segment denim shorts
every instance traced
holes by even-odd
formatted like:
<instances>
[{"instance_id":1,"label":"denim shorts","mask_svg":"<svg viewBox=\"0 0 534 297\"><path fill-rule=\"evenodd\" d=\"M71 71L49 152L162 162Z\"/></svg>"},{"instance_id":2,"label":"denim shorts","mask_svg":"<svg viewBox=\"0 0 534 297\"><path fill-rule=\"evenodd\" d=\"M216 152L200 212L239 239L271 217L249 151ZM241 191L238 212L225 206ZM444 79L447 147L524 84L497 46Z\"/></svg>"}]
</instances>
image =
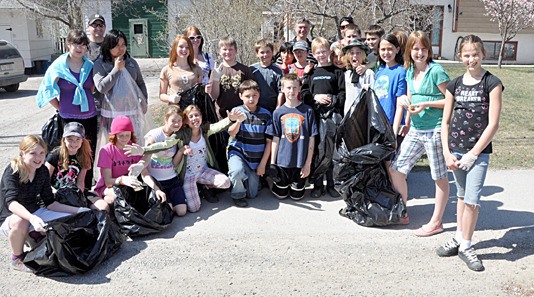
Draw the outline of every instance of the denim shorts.
<instances>
[{"instance_id":1,"label":"denim shorts","mask_svg":"<svg viewBox=\"0 0 534 297\"><path fill-rule=\"evenodd\" d=\"M488 168L490 155L488 154L480 154L472 167L467 171L459 169L452 172L454 176L457 189L457 198L464 198L464 204L480 206L481 193ZM453 152L459 161L464 153Z\"/></svg>"}]
</instances>

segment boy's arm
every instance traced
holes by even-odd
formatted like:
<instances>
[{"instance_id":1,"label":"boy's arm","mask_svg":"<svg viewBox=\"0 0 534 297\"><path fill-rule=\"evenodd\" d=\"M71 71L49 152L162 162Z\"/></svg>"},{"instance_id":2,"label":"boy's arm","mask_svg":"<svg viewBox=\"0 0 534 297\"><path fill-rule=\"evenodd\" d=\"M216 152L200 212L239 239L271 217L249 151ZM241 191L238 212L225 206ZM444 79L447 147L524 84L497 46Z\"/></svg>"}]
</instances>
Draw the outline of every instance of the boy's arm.
<instances>
[{"instance_id":1,"label":"boy's arm","mask_svg":"<svg viewBox=\"0 0 534 297\"><path fill-rule=\"evenodd\" d=\"M311 166L315 144L315 137L311 135L308 148L307 156L304 167L302 168L301 173L301 178L305 178L309 176L311 172Z\"/></svg>"},{"instance_id":2,"label":"boy's arm","mask_svg":"<svg viewBox=\"0 0 534 297\"><path fill-rule=\"evenodd\" d=\"M266 168L269 161L270 153L271 155L272 144L272 140L268 138L266 140L265 150L261 160L256 171L256 172L259 176L263 176L265 173Z\"/></svg>"},{"instance_id":3,"label":"boy's arm","mask_svg":"<svg viewBox=\"0 0 534 297\"><path fill-rule=\"evenodd\" d=\"M279 144L280 138L276 136L274 136L272 140L271 147L271 164L276 164L278 148Z\"/></svg>"}]
</instances>

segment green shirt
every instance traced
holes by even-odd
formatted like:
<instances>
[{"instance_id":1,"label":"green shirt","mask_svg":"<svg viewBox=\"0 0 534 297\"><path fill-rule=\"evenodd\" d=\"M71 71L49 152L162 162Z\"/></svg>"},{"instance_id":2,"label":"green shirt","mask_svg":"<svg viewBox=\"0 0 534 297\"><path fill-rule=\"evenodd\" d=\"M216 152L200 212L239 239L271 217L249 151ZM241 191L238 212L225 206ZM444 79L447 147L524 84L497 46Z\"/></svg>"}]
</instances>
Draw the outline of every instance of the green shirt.
<instances>
[{"instance_id":1,"label":"green shirt","mask_svg":"<svg viewBox=\"0 0 534 297\"><path fill-rule=\"evenodd\" d=\"M416 105L422 102L435 101L444 99L445 95L439 90L438 85L444 82L448 82L450 79L448 75L440 64L433 62L431 62L428 66L427 70L424 76L418 91L415 91L413 83L414 77L414 68L413 66L408 69L406 73L406 79L408 86L408 90L412 95L411 104ZM418 130L430 130L441 127L443 109L429 107L416 114L411 115L412 126Z\"/></svg>"}]
</instances>

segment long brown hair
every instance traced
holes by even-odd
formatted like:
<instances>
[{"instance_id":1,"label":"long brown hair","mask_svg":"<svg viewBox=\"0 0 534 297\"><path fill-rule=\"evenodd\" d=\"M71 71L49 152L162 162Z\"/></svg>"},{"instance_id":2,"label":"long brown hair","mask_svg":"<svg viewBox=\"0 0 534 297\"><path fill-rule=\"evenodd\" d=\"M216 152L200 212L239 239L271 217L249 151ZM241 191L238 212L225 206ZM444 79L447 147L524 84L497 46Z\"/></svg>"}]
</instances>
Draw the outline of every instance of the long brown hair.
<instances>
[{"instance_id":1,"label":"long brown hair","mask_svg":"<svg viewBox=\"0 0 534 297\"><path fill-rule=\"evenodd\" d=\"M90 169L92 165L93 160L92 159L92 153L89 141L83 137L82 145L76 153L76 157L82 169ZM67 171L69 162L69 154L68 149L64 141L65 137L63 137L61 143L59 150L59 158L62 163L62 168Z\"/></svg>"},{"instance_id":2,"label":"long brown hair","mask_svg":"<svg viewBox=\"0 0 534 297\"><path fill-rule=\"evenodd\" d=\"M414 62L411 56L411 51L416 43L419 42L422 46L428 50L428 56L426 62L429 65L432 61L432 57L433 55L431 42L425 32L421 31L415 31L410 34L407 41L405 51L404 53L405 67L407 69L414 66Z\"/></svg>"},{"instance_id":3,"label":"long brown hair","mask_svg":"<svg viewBox=\"0 0 534 297\"><path fill-rule=\"evenodd\" d=\"M189 26L185 29L184 33L184 37L185 35L188 39L191 33L202 36L201 32L200 32L199 28L193 25L194 26ZM202 38L198 49L199 53L201 53L203 48L204 42L204 38Z\"/></svg>"},{"instance_id":4,"label":"long brown hair","mask_svg":"<svg viewBox=\"0 0 534 297\"><path fill-rule=\"evenodd\" d=\"M20 142L19 147L19 155L11 161L11 167L14 173L19 173L20 179L20 183L29 183L29 178L30 170L23 161L22 154L26 153L37 146L41 146L46 154L47 152L47 145L41 137L37 135L28 135Z\"/></svg>"},{"instance_id":5,"label":"long brown hair","mask_svg":"<svg viewBox=\"0 0 534 297\"><path fill-rule=\"evenodd\" d=\"M177 60L178 58L177 50L178 44L180 40L186 40L187 43L189 48L189 54L187 58L187 62L191 69L192 71L195 67L194 55L194 51L192 43L187 36L183 35L178 35L175 39L172 45L169 55L169 66L171 66L172 67Z\"/></svg>"}]
</instances>

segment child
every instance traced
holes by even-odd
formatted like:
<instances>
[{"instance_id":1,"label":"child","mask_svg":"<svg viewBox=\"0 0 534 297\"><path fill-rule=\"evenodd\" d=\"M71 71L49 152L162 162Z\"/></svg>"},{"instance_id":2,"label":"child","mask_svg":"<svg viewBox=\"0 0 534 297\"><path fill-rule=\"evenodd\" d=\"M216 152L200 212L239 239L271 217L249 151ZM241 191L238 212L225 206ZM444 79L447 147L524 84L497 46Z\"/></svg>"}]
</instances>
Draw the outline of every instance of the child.
<instances>
[{"instance_id":1,"label":"child","mask_svg":"<svg viewBox=\"0 0 534 297\"><path fill-rule=\"evenodd\" d=\"M281 105L282 95L279 91L280 89L280 80L283 74L282 70L277 66L272 64L272 61L274 48L273 44L265 39L263 39L256 42L255 47L256 55L260 61L257 63L251 65L250 68L255 80L258 84L260 88L260 94L259 105L272 113L274 109Z\"/></svg>"},{"instance_id":2,"label":"child","mask_svg":"<svg viewBox=\"0 0 534 297\"><path fill-rule=\"evenodd\" d=\"M272 187L272 193L279 199L286 199L289 195L292 200L299 200L304 197L306 177L310 174L312 160L315 143L315 137L318 133L313 109L307 105L302 103L298 98L301 87L300 79L294 74L287 74L282 79L282 91L285 95L286 101L282 106L275 110L272 123L267 129L266 134L272 136L271 164L276 165L272 167L277 174L269 173L274 181ZM279 170L274 169L276 166Z\"/></svg>"},{"instance_id":3,"label":"child","mask_svg":"<svg viewBox=\"0 0 534 297\"><path fill-rule=\"evenodd\" d=\"M237 42L231 37L225 37L220 40L218 45L219 49L219 54L223 60L221 64L216 66L211 76L210 82L207 89L212 99L217 102L219 109L219 114L221 119L226 117L226 111L230 111L235 107L239 106L241 102L238 95L238 88L241 82L250 79L254 79L254 76L248 67L236 61L237 50Z\"/></svg>"},{"instance_id":4,"label":"child","mask_svg":"<svg viewBox=\"0 0 534 297\"><path fill-rule=\"evenodd\" d=\"M446 85L450 79L444 69L438 64L432 61L432 49L430 41L424 32L416 31L409 35L405 56L407 70L406 77L408 88L407 96L400 97L400 104L409 112L412 126L401 145L389 171L393 187L401 194L403 201L407 206L408 192L406 177L425 151L428 158L432 176L436 186L434 213L429 222L414 232L415 236L431 236L443 231L442 218L449 194L449 186L445 161L443 155L440 132L441 128L442 109L445 103Z\"/></svg>"},{"instance_id":5,"label":"child","mask_svg":"<svg viewBox=\"0 0 534 297\"><path fill-rule=\"evenodd\" d=\"M477 35L467 35L460 44L458 56L466 67L466 73L447 84L441 134L444 155L448 167L453 170L457 189L458 202L457 207L457 228L456 235L445 244L436 250L437 254L442 257L458 255L467 265L470 270L481 271L485 268L477 256L471 242L478 218L481 192L489 164L489 155L492 151L492 139L497 131L499 124L502 102L502 92L504 88L499 78L482 68L482 61L487 55L482 41Z\"/></svg>"},{"instance_id":6,"label":"child","mask_svg":"<svg viewBox=\"0 0 534 297\"><path fill-rule=\"evenodd\" d=\"M371 52L368 56L369 64L367 65L368 69L372 69L376 73L380 65L377 63L378 57L379 44L380 40L385 33L384 29L378 25L370 25L365 32L365 36L367 45L371 48Z\"/></svg>"},{"instance_id":7,"label":"child","mask_svg":"<svg viewBox=\"0 0 534 297\"><path fill-rule=\"evenodd\" d=\"M302 98L305 103L313 107L317 119L323 111L332 109L342 115L345 98L345 83L343 71L335 66L330 64L329 59L331 53L328 41L325 38L319 37L312 41L312 52L318 63L317 67L314 69L305 77L302 88ZM328 194L332 197L340 197L339 193L334 189L333 170L333 163L330 162L329 167L326 172L327 186ZM314 180L314 188L310 195L314 198L317 198L325 194L323 182L323 176L321 175ZM328 135L320 135L321 143Z\"/></svg>"},{"instance_id":8,"label":"child","mask_svg":"<svg viewBox=\"0 0 534 297\"><path fill-rule=\"evenodd\" d=\"M344 28L340 30L341 32L342 39L334 42L331 46L331 50L338 46L342 48L347 45L353 41L357 39L359 40L361 37L361 31L358 26L353 23L347 23L345 20L346 25L340 26L340 28L342 27Z\"/></svg>"},{"instance_id":9,"label":"child","mask_svg":"<svg viewBox=\"0 0 534 297\"><path fill-rule=\"evenodd\" d=\"M238 121L230 126L228 130L230 137L228 149L229 178L232 184L231 196L236 206L241 207L246 207L249 205L244 197L253 198L257 196L259 185L259 177L264 175L271 151L271 139L266 137L265 133L266 129L271 123L271 114L265 109L258 105L260 94L260 88L256 82L251 80L246 80L239 86L239 93L244 105L234 108L243 111L246 116L245 121Z\"/></svg>"},{"instance_id":10,"label":"child","mask_svg":"<svg viewBox=\"0 0 534 297\"><path fill-rule=\"evenodd\" d=\"M45 232L46 222L62 217L89 210L88 208L68 206L54 200L48 170L44 165L46 153L46 144L40 136L30 135L24 138L19 145L19 154L4 171L0 184L0 232L7 237L12 249L11 265L16 270L28 272L32 271L22 263L25 256L23 250L25 241L29 234L33 238L43 239L42 232ZM41 205L47 207L42 209Z\"/></svg>"},{"instance_id":11,"label":"child","mask_svg":"<svg viewBox=\"0 0 534 297\"><path fill-rule=\"evenodd\" d=\"M65 125L63 134L60 146L49 153L46 159L46 166L50 174L53 191L72 185L76 185L83 193L85 188L85 175L92 166L91 148L89 142L85 137L85 130L83 124L76 122L71 122ZM93 198L89 198L86 191L86 196L94 208L102 210L109 210L108 204L97 196Z\"/></svg>"},{"instance_id":12,"label":"child","mask_svg":"<svg viewBox=\"0 0 534 297\"><path fill-rule=\"evenodd\" d=\"M332 61L332 65L333 65L340 69L344 70L346 67L345 62L343 58L343 46L340 44L336 45L338 46L332 47L331 48L331 56L330 60Z\"/></svg>"},{"instance_id":13,"label":"child","mask_svg":"<svg viewBox=\"0 0 534 297\"><path fill-rule=\"evenodd\" d=\"M307 68L312 68L312 61L307 62L307 58L309 50L307 43L303 39L295 42L293 46L293 53L295 58L295 62L289 66L289 72L296 74L300 78L304 77L306 66L311 65Z\"/></svg>"},{"instance_id":14,"label":"child","mask_svg":"<svg viewBox=\"0 0 534 297\"><path fill-rule=\"evenodd\" d=\"M289 66L294 63L293 44L294 43L289 42L285 42L280 45L280 46L279 50L275 56L276 64L282 71L284 75L288 73L289 73Z\"/></svg>"},{"instance_id":15,"label":"child","mask_svg":"<svg viewBox=\"0 0 534 297\"><path fill-rule=\"evenodd\" d=\"M367 61L366 56L370 51L369 47L364 43L358 40L355 40L343 48L343 52L344 54L343 59L346 65L345 78L346 99L344 105L344 110L343 114L346 115L354 104L356 104L359 99L362 89L373 85L374 81L374 74L372 70L368 69L361 75L355 70L362 65L366 65Z\"/></svg>"},{"instance_id":16,"label":"child","mask_svg":"<svg viewBox=\"0 0 534 297\"><path fill-rule=\"evenodd\" d=\"M178 150L175 145L166 150L152 154L150 160L149 165L144 170L148 171L144 174L148 174L159 182L168 202L171 206L177 216L184 216L187 210L186 199L181 180L174 168L180 161L188 146L184 146ZM149 131L145 136L145 140L147 145L157 142L163 141L177 131L182 127L182 112L178 106L171 105L167 109L163 117L164 122L163 126Z\"/></svg>"},{"instance_id":17,"label":"child","mask_svg":"<svg viewBox=\"0 0 534 297\"><path fill-rule=\"evenodd\" d=\"M402 65L404 61L401 54L398 41L394 35L388 34L381 39L379 45L379 63L380 67L375 76L374 90L391 126L392 124L395 135L405 136L408 129L407 125L401 128L401 124L404 124L403 113L403 107L398 107L397 98L401 96L406 95L407 91L406 84L406 72Z\"/></svg>"}]
</instances>

